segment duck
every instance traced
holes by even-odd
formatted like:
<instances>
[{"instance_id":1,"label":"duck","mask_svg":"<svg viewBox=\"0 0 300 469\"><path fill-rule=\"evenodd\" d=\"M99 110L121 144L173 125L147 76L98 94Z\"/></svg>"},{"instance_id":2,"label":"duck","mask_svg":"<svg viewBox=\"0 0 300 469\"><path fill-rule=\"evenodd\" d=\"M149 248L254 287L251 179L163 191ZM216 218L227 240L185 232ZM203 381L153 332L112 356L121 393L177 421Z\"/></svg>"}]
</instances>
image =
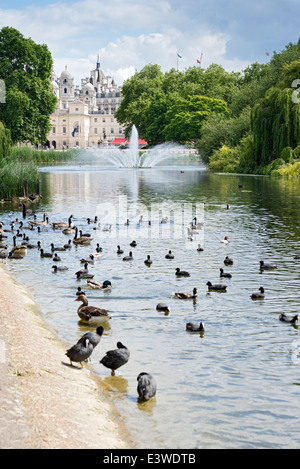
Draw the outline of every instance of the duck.
<instances>
[{"instance_id":1,"label":"duck","mask_svg":"<svg viewBox=\"0 0 300 469\"><path fill-rule=\"evenodd\" d=\"M95 259L99 259L103 257L103 253L102 252L100 253L101 252L97 253L89 254L89 258L91 261L93 263Z\"/></svg>"},{"instance_id":2,"label":"duck","mask_svg":"<svg viewBox=\"0 0 300 469\"><path fill-rule=\"evenodd\" d=\"M295 315L292 317L285 315L287 314L282 313L281 315L280 313L279 319L280 321L289 323L293 324L299 320L299 315Z\"/></svg>"},{"instance_id":3,"label":"duck","mask_svg":"<svg viewBox=\"0 0 300 469\"><path fill-rule=\"evenodd\" d=\"M205 330L204 323L202 322L200 322L199 326L198 324L190 322L186 323L186 330L193 332L204 332Z\"/></svg>"},{"instance_id":4,"label":"duck","mask_svg":"<svg viewBox=\"0 0 300 469\"><path fill-rule=\"evenodd\" d=\"M62 227L62 233L68 235L66 234L71 234L75 232L72 221L70 220L72 219L69 219L69 223L68 226L64 227Z\"/></svg>"},{"instance_id":5,"label":"duck","mask_svg":"<svg viewBox=\"0 0 300 469\"><path fill-rule=\"evenodd\" d=\"M93 238L87 237L78 237L78 229L79 228L75 227L75 235L73 239L73 243L76 244L90 244L90 243Z\"/></svg>"},{"instance_id":6,"label":"duck","mask_svg":"<svg viewBox=\"0 0 300 469\"><path fill-rule=\"evenodd\" d=\"M82 293L78 295L76 299L73 301L81 301L82 305L78 307L77 313L81 320L88 323L96 321L97 322L105 322L112 318L111 317L108 310L102 309L98 307L93 306L89 306L87 296L82 292Z\"/></svg>"},{"instance_id":7,"label":"duck","mask_svg":"<svg viewBox=\"0 0 300 469\"><path fill-rule=\"evenodd\" d=\"M77 280L84 279L92 279L94 278L94 274L91 274L87 272L77 272L76 274Z\"/></svg>"},{"instance_id":8,"label":"duck","mask_svg":"<svg viewBox=\"0 0 300 469\"><path fill-rule=\"evenodd\" d=\"M152 398L156 395L157 387L156 381L155 380L152 375L146 372L141 372L137 377L138 384L137 385L137 392L140 400L145 401L147 401Z\"/></svg>"},{"instance_id":9,"label":"duck","mask_svg":"<svg viewBox=\"0 0 300 469\"><path fill-rule=\"evenodd\" d=\"M19 228L21 230L25 230L23 229L27 230L34 231L34 227L35 226L31 225L24 226L23 221L20 221Z\"/></svg>"},{"instance_id":10,"label":"duck","mask_svg":"<svg viewBox=\"0 0 300 469\"><path fill-rule=\"evenodd\" d=\"M277 269L277 264L273 263L267 263L266 265L262 259L260 262L260 270L272 270Z\"/></svg>"},{"instance_id":11,"label":"duck","mask_svg":"<svg viewBox=\"0 0 300 469\"><path fill-rule=\"evenodd\" d=\"M110 281L108 280L103 281L105 282L100 282L92 280L87 280L87 285L93 289L103 289L112 288L112 285Z\"/></svg>"},{"instance_id":12,"label":"duck","mask_svg":"<svg viewBox=\"0 0 300 469\"><path fill-rule=\"evenodd\" d=\"M7 258L12 259L23 259L24 257L25 256L21 254L16 251L17 252L13 252L11 250L8 254Z\"/></svg>"},{"instance_id":13,"label":"duck","mask_svg":"<svg viewBox=\"0 0 300 469\"><path fill-rule=\"evenodd\" d=\"M128 256L124 256L123 259L123 261L128 261L133 260L132 252L130 251Z\"/></svg>"},{"instance_id":14,"label":"duck","mask_svg":"<svg viewBox=\"0 0 300 469\"><path fill-rule=\"evenodd\" d=\"M36 212L32 209L27 209L25 204L23 203L19 205L19 208L23 207L22 208L22 213L24 218L26 218L26 216L33 216L35 213Z\"/></svg>"},{"instance_id":15,"label":"duck","mask_svg":"<svg viewBox=\"0 0 300 469\"><path fill-rule=\"evenodd\" d=\"M196 298L197 296L197 288L194 288L192 293L180 292L175 292L174 294L177 298L181 299L185 299Z\"/></svg>"},{"instance_id":16,"label":"duck","mask_svg":"<svg viewBox=\"0 0 300 469\"><path fill-rule=\"evenodd\" d=\"M124 252L120 247L120 245L118 245L117 248L117 254L123 254Z\"/></svg>"},{"instance_id":17,"label":"duck","mask_svg":"<svg viewBox=\"0 0 300 469\"><path fill-rule=\"evenodd\" d=\"M226 285L220 284L213 284L209 281L205 284L208 286L208 290L211 291L222 291L222 292L226 291L227 287Z\"/></svg>"},{"instance_id":18,"label":"duck","mask_svg":"<svg viewBox=\"0 0 300 469\"><path fill-rule=\"evenodd\" d=\"M130 352L128 348L119 341L117 343L117 349L107 351L105 356L100 360L100 363L111 370L111 375L114 376L115 374L115 370L116 370L127 363L130 357Z\"/></svg>"},{"instance_id":19,"label":"duck","mask_svg":"<svg viewBox=\"0 0 300 469\"><path fill-rule=\"evenodd\" d=\"M228 273L225 273L223 269L224 268L220 268L220 277L228 278L232 278L232 274Z\"/></svg>"},{"instance_id":20,"label":"duck","mask_svg":"<svg viewBox=\"0 0 300 469\"><path fill-rule=\"evenodd\" d=\"M224 264L227 265L232 265L233 263L233 259L231 258L228 257L230 256L226 256L224 260Z\"/></svg>"},{"instance_id":21,"label":"duck","mask_svg":"<svg viewBox=\"0 0 300 469\"><path fill-rule=\"evenodd\" d=\"M64 247L56 247L55 248L54 243L52 243L50 244L51 250L52 252L59 251L66 251L66 248Z\"/></svg>"},{"instance_id":22,"label":"duck","mask_svg":"<svg viewBox=\"0 0 300 469\"><path fill-rule=\"evenodd\" d=\"M38 220L29 221L28 223L33 226L46 226L48 222L49 213L48 215L48 213L44 213L43 216L43 221L36 221Z\"/></svg>"},{"instance_id":23,"label":"duck","mask_svg":"<svg viewBox=\"0 0 300 469\"><path fill-rule=\"evenodd\" d=\"M53 257L53 261L56 262L60 262L61 260L61 256L60 258L56 252L55 252Z\"/></svg>"},{"instance_id":24,"label":"duck","mask_svg":"<svg viewBox=\"0 0 300 469\"><path fill-rule=\"evenodd\" d=\"M176 268L176 270L175 275L178 276L183 276L188 277L190 276L189 272L185 271L181 271L180 268Z\"/></svg>"},{"instance_id":25,"label":"duck","mask_svg":"<svg viewBox=\"0 0 300 469\"><path fill-rule=\"evenodd\" d=\"M95 215L94 220L91 220L91 218L87 218L87 223L89 224L93 223L97 223L98 219L97 215L96 217Z\"/></svg>"},{"instance_id":26,"label":"duck","mask_svg":"<svg viewBox=\"0 0 300 469\"><path fill-rule=\"evenodd\" d=\"M263 299L265 296L264 291L264 287L260 287L258 292L256 292L252 293L251 298L254 299Z\"/></svg>"},{"instance_id":27,"label":"duck","mask_svg":"<svg viewBox=\"0 0 300 469\"><path fill-rule=\"evenodd\" d=\"M21 255L25 255L27 253L27 249L26 245L17 245L16 242L16 236L13 236L13 247L11 248L11 252L13 253L17 253Z\"/></svg>"},{"instance_id":28,"label":"duck","mask_svg":"<svg viewBox=\"0 0 300 469\"><path fill-rule=\"evenodd\" d=\"M70 363L72 366L73 362L79 362L82 368L83 368L82 362L86 362L91 355L94 349L93 345L90 343L89 339L85 339L84 342L81 342L77 343L67 350L65 354L70 359Z\"/></svg>"},{"instance_id":29,"label":"duck","mask_svg":"<svg viewBox=\"0 0 300 469\"><path fill-rule=\"evenodd\" d=\"M51 252L52 253L48 252L44 252L43 248L41 248L40 251L40 257L45 258L51 258L53 257L53 253Z\"/></svg>"},{"instance_id":30,"label":"duck","mask_svg":"<svg viewBox=\"0 0 300 469\"><path fill-rule=\"evenodd\" d=\"M197 221L197 217L194 217L192 223L191 221L191 225L192 229L200 229L202 228L204 224L203 222L199 222Z\"/></svg>"},{"instance_id":31,"label":"duck","mask_svg":"<svg viewBox=\"0 0 300 469\"><path fill-rule=\"evenodd\" d=\"M82 294L86 295L86 294L82 289L79 285L79 287L77 289L76 295L78 296Z\"/></svg>"},{"instance_id":32,"label":"duck","mask_svg":"<svg viewBox=\"0 0 300 469\"><path fill-rule=\"evenodd\" d=\"M83 233L82 229L81 231L80 229L79 232L80 237L91 237L91 234L89 233Z\"/></svg>"},{"instance_id":33,"label":"duck","mask_svg":"<svg viewBox=\"0 0 300 469\"><path fill-rule=\"evenodd\" d=\"M157 312L158 311L161 311L165 313L165 314L169 314L171 311L170 307L167 304L163 303L158 303L156 307Z\"/></svg>"},{"instance_id":34,"label":"duck","mask_svg":"<svg viewBox=\"0 0 300 469\"><path fill-rule=\"evenodd\" d=\"M202 244L198 244L197 251L200 252L204 251L204 248L200 245Z\"/></svg>"},{"instance_id":35,"label":"duck","mask_svg":"<svg viewBox=\"0 0 300 469\"><path fill-rule=\"evenodd\" d=\"M170 249L169 251L165 256L166 259L174 259L174 255Z\"/></svg>"},{"instance_id":36,"label":"duck","mask_svg":"<svg viewBox=\"0 0 300 469\"><path fill-rule=\"evenodd\" d=\"M100 343L104 330L102 326L98 326L95 332L87 332L78 340L77 344L82 343L84 343L87 339L91 345L92 343L93 348L94 348Z\"/></svg>"},{"instance_id":37,"label":"duck","mask_svg":"<svg viewBox=\"0 0 300 469\"><path fill-rule=\"evenodd\" d=\"M86 264L94 264L94 257L91 253L89 256L91 257L87 258L82 258L80 261L81 263Z\"/></svg>"},{"instance_id":38,"label":"duck","mask_svg":"<svg viewBox=\"0 0 300 469\"><path fill-rule=\"evenodd\" d=\"M74 218L73 214L72 216L71 214L67 222L53 222L52 224L52 228L55 229L62 229L70 227L72 228L73 226L72 218Z\"/></svg>"},{"instance_id":39,"label":"duck","mask_svg":"<svg viewBox=\"0 0 300 469\"><path fill-rule=\"evenodd\" d=\"M61 266L53 265L52 268L54 269L54 273L58 272L59 271L65 271L69 269L67 266Z\"/></svg>"},{"instance_id":40,"label":"duck","mask_svg":"<svg viewBox=\"0 0 300 469\"><path fill-rule=\"evenodd\" d=\"M136 247L137 246L137 242L136 241L132 241L130 244L131 247Z\"/></svg>"},{"instance_id":41,"label":"duck","mask_svg":"<svg viewBox=\"0 0 300 469\"><path fill-rule=\"evenodd\" d=\"M84 264L84 268L79 270L80 271L75 272L76 276L78 273L87 273L88 271L88 262L85 262Z\"/></svg>"},{"instance_id":42,"label":"duck","mask_svg":"<svg viewBox=\"0 0 300 469\"><path fill-rule=\"evenodd\" d=\"M144 260L145 265L150 266L151 266L153 262L150 258L150 255L147 255L147 257L145 261Z\"/></svg>"},{"instance_id":43,"label":"duck","mask_svg":"<svg viewBox=\"0 0 300 469\"><path fill-rule=\"evenodd\" d=\"M227 236L226 235L222 241L221 239L221 243L225 244L226 246L229 242L229 237Z\"/></svg>"}]
</instances>

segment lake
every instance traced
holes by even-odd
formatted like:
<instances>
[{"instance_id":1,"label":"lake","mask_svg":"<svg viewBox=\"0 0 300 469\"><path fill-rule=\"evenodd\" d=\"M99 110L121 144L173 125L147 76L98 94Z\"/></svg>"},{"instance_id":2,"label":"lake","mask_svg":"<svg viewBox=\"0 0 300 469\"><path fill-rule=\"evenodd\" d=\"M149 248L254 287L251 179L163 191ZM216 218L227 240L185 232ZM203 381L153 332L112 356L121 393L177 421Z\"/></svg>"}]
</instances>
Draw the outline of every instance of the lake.
<instances>
[{"instance_id":1,"label":"lake","mask_svg":"<svg viewBox=\"0 0 300 469\"><path fill-rule=\"evenodd\" d=\"M29 250L24 260L7 260L7 271L26 287L37 303L41 314L54 332L69 347L85 332L94 328L79 321L75 299L78 285L86 292L90 304L111 310L112 319L107 323L100 345L92 353L92 367L102 381L139 448L192 449L203 448L298 448L300 444L299 391L300 342L298 326L278 321L281 313L292 315L299 314L300 262L293 257L300 252L300 200L299 181L255 176L212 174L200 166L166 166L135 170L83 164L47 167L41 168L41 202L35 205L38 219L48 212L50 222L66 221L72 213L77 227L93 236L90 246L72 246L71 250L59 254L69 271L53 273L52 259L41 259L37 249ZM97 281L111 280L114 288L107 290L90 290L84 280L76 280L75 272L83 267L80 260L95 251L97 243L103 248L103 256L88 267ZM129 362L112 376L109 369L98 363L106 351L116 347L117 340L130 348L131 356ZM23 230L33 244L40 240L44 249L49 252L51 243L61 246L74 237L48 227L48 232ZM151 372L157 383L157 396L142 404L137 399L137 375L143 371ZM1 219L6 225L17 217L22 220L20 209L4 204L1 208ZM186 322L201 322L206 326L203 334L186 331ZM196 299L179 300L173 292L191 292L195 286L199 292ZM187 229L195 215L202 224L190 241ZM227 292L208 291L207 281L227 284ZM260 272L259 260L277 263L278 269ZM253 301L250 297L262 285L265 290L265 299ZM155 309L159 302L167 303L171 311L168 315ZM190 273L189 277L175 277L177 267ZM232 278L220 279L220 268L232 274ZM224 257L233 257L234 265L224 266ZM121 260L131 250L134 260L127 262ZM101 225L87 223L87 217L93 220L96 215ZM153 262L149 268L143 263L149 254ZM174 254L174 259L164 258L170 249ZM124 255L116 254L118 244L124 251ZM204 247L203 252L196 251L199 243ZM228 245L221 242L225 236L229 237ZM136 240L138 246L130 247L131 240Z\"/></svg>"}]
</instances>

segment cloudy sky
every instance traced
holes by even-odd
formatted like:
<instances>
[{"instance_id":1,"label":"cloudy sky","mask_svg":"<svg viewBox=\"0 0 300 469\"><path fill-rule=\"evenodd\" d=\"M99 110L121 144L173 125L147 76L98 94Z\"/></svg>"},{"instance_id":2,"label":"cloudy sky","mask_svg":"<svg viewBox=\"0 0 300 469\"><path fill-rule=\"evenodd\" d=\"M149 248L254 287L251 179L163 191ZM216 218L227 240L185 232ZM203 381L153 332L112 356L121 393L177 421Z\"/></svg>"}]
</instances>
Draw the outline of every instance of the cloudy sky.
<instances>
[{"instance_id":1,"label":"cloudy sky","mask_svg":"<svg viewBox=\"0 0 300 469\"><path fill-rule=\"evenodd\" d=\"M119 85L126 79L149 63L160 65L163 72L178 66L182 70L190 66L196 65L201 56L204 69L212 63L218 63L229 71L243 70L249 63L269 61L266 53L280 52L290 42L297 42L300 36L299 20L300 16L300 0L184 0L45 0L14 0L6 1L0 0L0 30L4 25L16 28L26 37L31 37L36 43L47 43L54 60L54 71L58 77L66 65L75 78L75 83L80 85L80 79L89 75L91 70L95 68L97 54L100 54L101 67L105 74L112 76Z\"/></svg>"}]
</instances>

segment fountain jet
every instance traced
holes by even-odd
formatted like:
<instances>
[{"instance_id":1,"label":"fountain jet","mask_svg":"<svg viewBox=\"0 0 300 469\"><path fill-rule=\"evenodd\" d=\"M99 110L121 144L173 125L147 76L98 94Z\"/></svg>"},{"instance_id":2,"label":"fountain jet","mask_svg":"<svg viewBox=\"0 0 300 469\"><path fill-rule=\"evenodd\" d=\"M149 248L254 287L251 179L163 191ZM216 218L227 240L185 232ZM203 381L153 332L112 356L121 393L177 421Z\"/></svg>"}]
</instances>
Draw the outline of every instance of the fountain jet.
<instances>
[{"instance_id":1,"label":"fountain jet","mask_svg":"<svg viewBox=\"0 0 300 469\"><path fill-rule=\"evenodd\" d=\"M179 153L179 149L182 150L182 146L169 142L158 145L151 149L143 152L140 157L138 143L139 137L138 132L135 126L132 126L128 149L124 150L110 146L106 148L97 150L97 154L100 156L106 161L120 168L150 168L173 156Z\"/></svg>"}]
</instances>

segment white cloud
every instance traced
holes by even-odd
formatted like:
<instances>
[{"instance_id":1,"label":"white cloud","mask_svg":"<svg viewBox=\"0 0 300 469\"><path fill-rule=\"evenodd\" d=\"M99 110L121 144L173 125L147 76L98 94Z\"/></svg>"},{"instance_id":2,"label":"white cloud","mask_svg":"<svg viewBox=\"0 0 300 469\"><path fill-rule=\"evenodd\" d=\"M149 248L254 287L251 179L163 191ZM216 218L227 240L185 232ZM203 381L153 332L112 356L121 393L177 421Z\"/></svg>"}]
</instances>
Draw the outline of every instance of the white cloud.
<instances>
[{"instance_id":1,"label":"white cloud","mask_svg":"<svg viewBox=\"0 0 300 469\"><path fill-rule=\"evenodd\" d=\"M178 63L181 70L196 64L196 60L203 54L202 66L206 67L213 62L219 63L228 69L236 69L241 64L243 68L249 64L245 61L226 58L227 46L231 36L215 29L212 31L208 26L204 26L204 19L200 22L188 17L188 9L179 10L171 5L172 0L153 0L149 2L145 0L134 0L127 2L120 0L111 0L107 3L103 0L79 0L72 3L57 2L47 5L43 4L25 7L21 10L0 9L0 27L9 25L16 28L26 37L30 37L37 42L47 44L54 59L54 70L58 76L66 65L75 78L76 84L80 84L80 79L89 75L90 70L95 68L97 54L100 53L101 67L105 73L113 76L118 85L149 63L158 63L164 71L177 66L177 51L183 56Z\"/></svg>"}]
</instances>

